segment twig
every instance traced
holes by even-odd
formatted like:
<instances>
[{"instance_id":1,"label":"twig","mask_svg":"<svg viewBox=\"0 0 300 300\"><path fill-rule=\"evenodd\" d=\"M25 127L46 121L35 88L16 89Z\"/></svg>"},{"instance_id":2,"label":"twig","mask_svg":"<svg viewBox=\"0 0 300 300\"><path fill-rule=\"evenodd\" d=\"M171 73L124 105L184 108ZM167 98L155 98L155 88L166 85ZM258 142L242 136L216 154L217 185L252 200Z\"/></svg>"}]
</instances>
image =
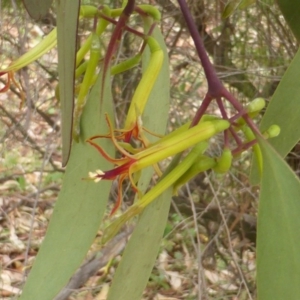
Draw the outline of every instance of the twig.
<instances>
[{"instance_id":1,"label":"twig","mask_svg":"<svg viewBox=\"0 0 300 300\"><path fill-rule=\"evenodd\" d=\"M235 257L235 254L232 247L230 233L229 229L227 225L226 219L225 217L219 201L218 198L217 194L210 180L209 179L208 183L211 190L213 194L213 200L216 202L219 209L219 212L221 217L224 224L225 231L227 236L228 242L229 251L230 251L232 259L240 276L242 282L248 295L249 299L249 300L253 300L246 280L242 270L241 269Z\"/></svg>"},{"instance_id":2,"label":"twig","mask_svg":"<svg viewBox=\"0 0 300 300\"><path fill-rule=\"evenodd\" d=\"M5 108L5 107L0 104L0 108L3 112L11 121L23 136L25 140L26 140L32 145L33 149L37 150L40 154L44 156L45 155L45 151L40 147L36 144L36 143L27 133L27 132L21 125ZM49 157L48 160L49 162L55 170L60 171L61 171L61 169L57 167L57 166L53 161L51 157ZM7 137L9 133L6 133L6 135Z\"/></svg>"},{"instance_id":3,"label":"twig","mask_svg":"<svg viewBox=\"0 0 300 300\"><path fill-rule=\"evenodd\" d=\"M198 228L197 218L197 214L194 202L192 198L191 192L188 184L186 184L186 190L187 190L193 214L193 221L196 234L197 243L198 244L194 246L197 255L198 267L198 300L207 299L207 295L206 292L207 288L206 286L205 275L203 271L202 258L201 244L199 231Z\"/></svg>"},{"instance_id":4,"label":"twig","mask_svg":"<svg viewBox=\"0 0 300 300\"><path fill-rule=\"evenodd\" d=\"M14 210L18 207L22 206L25 203L31 203L35 201L36 200L32 199L34 196L35 198L38 192L33 192L26 196L21 195L17 195L17 199L18 198L22 199L16 203L8 208L9 209L4 210L4 207L0 213L0 220L7 214L8 214ZM59 192L60 190L59 186L57 185L50 185L40 190L39 193L40 194L44 193L46 191L51 190ZM41 203L45 204L45 200L42 200Z\"/></svg>"},{"instance_id":5,"label":"twig","mask_svg":"<svg viewBox=\"0 0 300 300\"><path fill-rule=\"evenodd\" d=\"M111 240L103 249L95 254L84 263L77 271L70 280L66 287L56 296L54 300L64 300L68 298L74 291L80 287L92 276L98 272L98 270L105 266L111 259L121 253L125 247L128 239L133 230L133 226L128 228L124 231Z\"/></svg>"},{"instance_id":6,"label":"twig","mask_svg":"<svg viewBox=\"0 0 300 300\"><path fill-rule=\"evenodd\" d=\"M56 121L52 120L52 118L46 113L40 109L31 101L30 106L31 104L31 108L35 110L55 131L58 132L60 131L60 127L57 123ZM21 95L13 85L10 85L9 89L20 99L21 99ZM2 78L0 78L0 82L4 84L6 84L6 81Z\"/></svg>"}]
</instances>

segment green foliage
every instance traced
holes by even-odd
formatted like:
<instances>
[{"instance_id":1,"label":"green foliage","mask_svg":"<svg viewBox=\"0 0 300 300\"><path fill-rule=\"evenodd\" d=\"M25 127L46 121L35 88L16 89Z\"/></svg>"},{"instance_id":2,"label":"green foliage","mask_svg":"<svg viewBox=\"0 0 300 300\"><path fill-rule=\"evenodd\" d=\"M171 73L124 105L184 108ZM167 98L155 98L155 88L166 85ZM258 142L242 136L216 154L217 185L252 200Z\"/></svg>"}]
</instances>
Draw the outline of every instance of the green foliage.
<instances>
[{"instance_id":1,"label":"green foliage","mask_svg":"<svg viewBox=\"0 0 300 300\"><path fill-rule=\"evenodd\" d=\"M76 50L77 28L80 1L64 0L66 1L58 1L57 10L57 27L58 59L58 67L60 86L61 86L60 93L62 124L62 165L65 166L68 161L71 149L73 116L74 96L74 80L75 64ZM68 17L66 17L66 12L68 12Z\"/></svg>"},{"instance_id":2,"label":"green foliage","mask_svg":"<svg viewBox=\"0 0 300 300\"><path fill-rule=\"evenodd\" d=\"M27 281L20 299L25 300L42 299L49 300L53 299L60 290L68 281L71 276L76 270L84 258L96 234L105 211L110 187L109 182L103 182L100 184L81 179L87 177L88 172L98 166L105 168L111 167L100 155L86 143L77 143L73 145L70 158L62 184L62 189L59 195L47 232L46 236ZM97 83L92 91L82 117L82 121L83 131L85 138L95 134L107 127L104 118L99 118L99 115L93 112L99 110L100 102L99 104L101 75L99 77ZM106 111L112 113L112 104L110 92L110 85L107 83L104 90L105 100L104 107ZM112 151L111 146L103 142L103 146L109 154Z\"/></svg>"},{"instance_id":3,"label":"green foliage","mask_svg":"<svg viewBox=\"0 0 300 300\"><path fill-rule=\"evenodd\" d=\"M141 299L142 293L147 283L157 256L161 239L164 232L169 210L172 193L172 189L169 188L151 204L148 206L142 214L132 237L126 248L121 262L117 270L108 296L108 300L115 300L119 299L130 300L137 300Z\"/></svg>"},{"instance_id":4,"label":"green foliage","mask_svg":"<svg viewBox=\"0 0 300 300\"><path fill-rule=\"evenodd\" d=\"M232 15L235 11L235 10L239 9L241 10L246 9L246 8L256 2L254 1L256 0L231 0L227 2L227 3L222 14L222 18L226 19L227 18Z\"/></svg>"},{"instance_id":5,"label":"green foliage","mask_svg":"<svg viewBox=\"0 0 300 300\"><path fill-rule=\"evenodd\" d=\"M300 41L300 33L299 20L298 13L300 9L300 2L296 0L277 0L278 6L279 4L280 9L291 29L298 41Z\"/></svg>"},{"instance_id":6,"label":"green foliage","mask_svg":"<svg viewBox=\"0 0 300 300\"><path fill-rule=\"evenodd\" d=\"M300 221L299 217L300 205L300 183L299 179L279 155L266 141L259 139L259 143L262 151L264 165L261 183L261 189L259 203L257 245L257 278L258 298L266 300L280 300L284 299L297 300L300 294L299 276L300 272L300 244L299 235Z\"/></svg>"},{"instance_id":7,"label":"green foliage","mask_svg":"<svg viewBox=\"0 0 300 300\"><path fill-rule=\"evenodd\" d=\"M262 132L266 131L275 122L280 128L280 135L270 141L270 143L282 157L285 157L297 143L300 139L300 134L299 130L295 130L295 126L300 118L300 108L298 104L299 101L300 87L298 80L300 77L299 64L300 66L300 51L298 51L281 80L269 104L260 124L260 128ZM254 162L251 172L251 180L252 184L259 184L259 177L256 164Z\"/></svg>"},{"instance_id":8,"label":"green foliage","mask_svg":"<svg viewBox=\"0 0 300 300\"><path fill-rule=\"evenodd\" d=\"M300 108L299 104L300 84L299 86L300 71L299 67L300 63L300 52L299 50L285 73L278 86L265 113L261 122L261 130L262 132L268 129L276 119L276 124L281 128L281 132L279 136L271 140L270 143L278 152L284 158L300 139L300 131L295 129L295 124L297 124L300 118Z\"/></svg>"},{"instance_id":9,"label":"green foliage","mask_svg":"<svg viewBox=\"0 0 300 300\"><path fill-rule=\"evenodd\" d=\"M83 260L98 230L105 212L109 193L110 185L107 181L96 184L83 178L99 167L106 170L113 167L84 141L90 137L106 131L107 125L103 116L104 111L114 120L110 78L110 60L106 61L107 67L99 76L90 94L81 119L75 120L81 124L79 142L72 145L71 133L72 129L74 93L75 50L79 5L81 1L61 0L57 2L58 44L61 110L62 115L63 165L68 163L60 192L48 229L47 234L25 285L21 300L53 299L64 286ZM257 282L259 299L267 300L298 299L300 292L299 282L300 266L300 246L298 232L300 224L298 213L300 209L300 181L293 172L282 159L300 139L299 130L294 130L300 118L300 110L298 105L300 52L298 52L281 81L263 118L261 125L262 133L275 123L281 128L281 134L269 143L257 136L259 144L253 147L262 170L261 178L253 171L254 182L261 181L261 188L258 218L257 257ZM146 286L158 253L162 235L172 229L166 227L173 187L168 187L165 191L146 207L140 215L135 229L127 245L112 282L107 300L139 300ZM169 105L170 78L167 51L162 34L156 27L152 35L158 43L158 50L163 49L165 59L157 80L150 74L139 92L136 101L141 99L146 86L151 92L145 110L142 114L143 126L153 132L164 135L168 121ZM296 37L300 39L299 23L295 17L299 4L294 1L277 0ZM51 1L40 2L24 1L28 11L35 19L39 19L51 5ZM219 161L209 157L210 162L217 163L214 168L218 172L227 172L232 163L232 150L226 147ZM222 16L226 19L238 9L244 9L254 2L252 0L228 1ZM153 176L153 169L147 168L139 175L138 186L140 194L145 193ZM114 151L107 138L98 143L102 149L112 155ZM246 126L243 130L249 142L256 139L253 128ZM149 49L143 52L143 74L145 74L150 60ZM168 287L161 277L152 275L151 279L162 286ZM249 106L250 118L259 113L264 104L257 109ZM19 176L18 185L21 189L26 189L26 179ZM152 144L157 139L150 134L147 138ZM149 77L154 85L152 89L146 84ZM135 115L140 117L137 105L133 109ZM104 179L98 173L94 179ZM185 82L181 84L182 90L186 90ZM49 176L49 182L58 178ZM191 234L194 238L196 234L193 228ZM12 156L12 161L5 162L10 165L14 162ZM111 139L115 132L112 129ZM146 30L150 28L150 20ZM265 50L257 49L265 54ZM113 141L116 146L121 144ZM246 129L250 131L247 136ZM179 252L176 257L181 257Z\"/></svg>"},{"instance_id":10,"label":"green foliage","mask_svg":"<svg viewBox=\"0 0 300 300\"><path fill-rule=\"evenodd\" d=\"M106 208L106 202L108 197L110 186L108 182L97 185L89 181L82 180L97 164L109 168L109 164L102 159L94 150L85 143L78 143L73 146L72 151L63 181L63 187L59 195L48 229L47 234L29 276L20 299L52 299L68 281L71 276L79 266L87 252L95 236ZM57 15L69 25L60 23L58 36L60 48L59 54L63 59L59 59L61 64L59 68L62 89L62 101L72 102L66 105L67 114L63 114L70 136L72 125L73 79L75 58L75 43L77 16L76 9L73 9L73 18L69 13L68 18L64 18L63 13ZM101 74L97 84L91 93L88 103L82 117L83 134L85 138L98 133L102 129L106 127L105 119L94 113L100 109L99 99L101 92L100 88ZM112 114L112 104L110 90L110 85L106 82L104 94L105 98L104 108L108 113ZM103 146L109 153L111 148L105 142ZM64 11L68 5L58 8ZM74 6L74 1L69 1L69 5ZM74 56L70 55L70 49Z\"/></svg>"},{"instance_id":11,"label":"green foliage","mask_svg":"<svg viewBox=\"0 0 300 300\"><path fill-rule=\"evenodd\" d=\"M61 172L54 172L52 173L48 173L45 177L44 183L47 185L48 184L50 184L54 182L61 182L61 181L63 177L63 173Z\"/></svg>"},{"instance_id":12,"label":"green foliage","mask_svg":"<svg viewBox=\"0 0 300 300\"><path fill-rule=\"evenodd\" d=\"M17 179L17 181L19 184L21 190L25 190L26 188L26 180L24 176L19 176Z\"/></svg>"},{"instance_id":13,"label":"green foliage","mask_svg":"<svg viewBox=\"0 0 300 300\"><path fill-rule=\"evenodd\" d=\"M113 282L108 295L108 300L118 300L116 299L131 300L140 299L143 291L146 286L159 250L161 240L166 225L171 198L172 193L172 189L170 188L147 207L140 217L138 223L128 244L123 254L122 259L114 277ZM168 60L164 59L162 69L151 93L144 113L144 125L152 131L157 133L164 134L166 129L169 109L169 94L170 86L169 79L170 77ZM143 172L139 181L139 188L145 193L153 174L153 169L146 169ZM155 29L154 36L160 44L164 52L165 57L167 57L167 50L165 46L163 37L157 28ZM149 52L146 52L143 57L143 68L145 71L149 58ZM143 249L143 251L137 251L137 249ZM160 107L159 112L156 107Z\"/></svg>"},{"instance_id":14,"label":"green foliage","mask_svg":"<svg viewBox=\"0 0 300 300\"><path fill-rule=\"evenodd\" d=\"M40 20L48 11L51 5L53 0L23 0L24 5L27 11L32 18L36 20Z\"/></svg>"}]
</instances>

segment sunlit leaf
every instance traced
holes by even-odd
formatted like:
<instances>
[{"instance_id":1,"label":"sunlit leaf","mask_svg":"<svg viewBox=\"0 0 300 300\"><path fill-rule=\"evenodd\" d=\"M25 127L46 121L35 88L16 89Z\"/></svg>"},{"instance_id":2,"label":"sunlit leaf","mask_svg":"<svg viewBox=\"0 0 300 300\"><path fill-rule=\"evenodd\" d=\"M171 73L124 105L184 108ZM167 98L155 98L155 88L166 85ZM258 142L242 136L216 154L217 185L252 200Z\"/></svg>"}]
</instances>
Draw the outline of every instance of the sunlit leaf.
<instances>
[{"instance_id":1,"label":"sunlit leaf","mask_svg":"<svg viewBox=\"0 0 300 300\"><path fill-rule=\"evenodd\" d=\"M85 142L73 143L69 162L63 180L62 189L59 195L45 238L37 256L36 260L30 273L22 295L20 299L25 300L53 300L58 293L67 283L70 278L82 262L96 234L105 211L110 188L110 182L106 181L95 184L93 181L81 180L88 177L88 172L98 169L110 169L112 166L94 149ZM100 96L101 78L99 77L88 100L82 116L82 127L83 141L91 136L107 131L107 126L104 117L100 115ZM103 110L112 116L112 98L110 92L110 81L106 81L104 93L104 97ZM109 153L113 154L112 145L106 140L102 140L101 145Z\"/></svg>"},{"instance_id":2,"label":"sunlit leaf","mask_svg":"<svg viewBox=\"0 0 300 300\"><path fill-rule=\"evenodd\" d=\"M259 203L257 242L257 277L258 299L271 300L280 300L284 299L295 300L299 300L300 290L299 280L300 268L300 220L299 216L300 206L300 183L299 179L275 150L265 140L259 140L263 157L263 170Z\"/></svg>"},{"instance_id":3,"label":"sunlit leaf","mask_svg":"<svg viewBox=\"0 0 300 300\"><path fill-rule=\"evenodd\" d=\"M37 21L43 18L47 13L52 3L52 0L22 0L27 11L30 16Z\"/></svg>"},{"instance_id":4,"label":"sunlit leaf","mask_svg":"<svg viewBox=\"0 0 300 300\"><path fill-rule=\"evenodd\" d=\"M166 225L172 192L172 188L168 190L146 208L142 214L126 248L121 261L117 269L107 300L140 300L143 291L147 283L157 256L162 236ZM169 109L169 88L170 90L168 57L165 45L161 34L158 29L155 29L154 36L159 42L164 51L165 57L161 73L152 91L143 116L143 122L144 126L154 132L162 134L165 133ZM147 188L153 173L153 169L148 169L143 172L139 183L139 187L143 192ZM149 53L143 57L143 70L149 59Z\"/></svg>"},{"instance_id":5,"label":"sunlit leaf","mask_svg":"<svg viewBox=\"0 0 300 300\"><path fill-rule=\"evenodd\" d=\"M79 8L80 0L57 0L57 15L58 61L59 84L60 88L61 116L62 122L61 126L62 138L62 165L65 166L68 161L70 153L72 137L73 109L74 101L74 75L75 67L76 47L77 31Z\"/></svg>"}]
</instances>

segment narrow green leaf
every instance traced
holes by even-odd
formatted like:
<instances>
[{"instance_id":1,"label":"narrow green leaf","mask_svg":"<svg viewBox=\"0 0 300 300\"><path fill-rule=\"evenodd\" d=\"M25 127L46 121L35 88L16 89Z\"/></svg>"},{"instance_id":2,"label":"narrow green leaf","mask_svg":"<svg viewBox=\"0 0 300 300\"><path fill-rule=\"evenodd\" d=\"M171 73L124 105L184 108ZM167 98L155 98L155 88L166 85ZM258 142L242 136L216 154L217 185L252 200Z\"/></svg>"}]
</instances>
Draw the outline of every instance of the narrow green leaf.
<instances>
[{"instance_id":1,"label":"narrow green leaf","mask_svg":"<svg viewBox=\"0 0 300 300\"><path fill-rule=\"evenodd\" d=\"M231 0L233 1L230 1L226 4L224 9L222 13L222 18L225 19L232 15L237 8L239 4L239 1L235 0Z\"/></svg>"},{"instance_id":2,"label":"narrow green leaf","mask_svg":"<svg viewBox=\"0 0 300 300\"><path fill-rule=\"evenodd\" d=\"M125 250L121 261L117 269L107 300L140 300L142 293L146 286L158 253L161 240L166 225L172 193L172 189L168 189L144 210ZM154 132L162 134L165 133L169 110L170 89L168 57L165 44L162 36L159 30L155 28L154 36L158 41L163 49L165 57L161 72L150 96L143 116L143 122L144 126ZM139 188L144 192L147 188L153 173L153 169L148 169L143 172L139 181ZM149 59L149 53L146 53L143 58L143 70Z\"/></svg>"},{"instance_id":3,"label":"narrow green leaf","mask_svg":"<svg viewBox=\"0 0 300 300\"><path fill-rule=\"evenodd\" d=\"M270 140L270 143L282 157L285 157L298 142L300 139L300 130L296 130L299 123L300 117L299 94L300 96L300 50L299 50L281 80L268 106L261 122L260 128L262 132L268 129L271 125L275 124L279 126L281 130L279 136ZM251 180L252 184L257 184L259 181L259 177L256 164L253 163L251 171Z\"/></svg>"},{"instance_id":4,"label":"narrow green leaf","mask_svg":"<svg viewBox=\"0 0 300 300\"><path fill-rule=\"evenodd\" d=\"M45 239L42 245L24 288L21 300L52 300L65 285L83 260L96 234L105 211L110 188L110 182L104 181L96 184L92 181L82 180L82 178L88 177L88 172L98 169L110 169L112 167L95 149L84 142L80 142L73 145L68 165L64 176L62 189L59 195L47 232ZM83 140L94 135L105 132L107 127L104 117L100 115L100 97L101 77L100 75L92 91L82 115L82 128ZM105 84L103 110L112 116L112 97L110 93L110 82L108 79ZM102 140L101 144L107 152L113 155L113 146L106 140Z\"/></svg>"},{"instance_id":5,"label":"narrow green leaf","mask_svg":"<svg viewBox=\"0 0 300 300\"><path fill-rule=\"evenodd\" d=\"M257 1L255 0L241 0L238 6L238 9L243 10L247 8L251 5L255 3Z\"/></svg>"},{"instance_id":6,"label":"narrow green leaf","mask_svg":"<svg viewBox=\"0 0 300 300\"><path fill-rule=\"evenodd\" d=\"M293 33L297 39L299 42L300 40L300 21L299 17L300 5L300 1L296 0L277 0L277 2L282 13Z\"/></svg>"},{"instance_id":7,"label":"narrow green leaf","mask_svg":"<svg viewBox=\"0 0 300 300\"><path fill-rule=\"evenodd\" d=\"M279 136L270 140L270 144L277 150L282 157L285 157L300 139L300 130L294 130L299 123L300 117L299 94L300 96L300 50L299 50L284 75L274 94L263 118L261 124L261 129L262 131L266 130L275 123L281 128L281 132Z\"/></svg>"},{"instance_id":8,"label":"narrow green leaf","mask_svg":"<svg viewBox=\"0 0 300 300\"><path fill-rule=\"evenodd\" d=\"M25 8L30 16L37 21L44 17L47 13L52 3L52 0L22 0L24 4Z\"/></svg>"},{"instance_id":9,"label":"narrow green leaf","mask_svg":"<svg viewBox=\"0 0 300 300\"><path fill-rule=\"evenodd\" d=\"M72 140L73 107L74 105L74 85L76 50L77 29L80 0L57 0L57 27L58 49L58 67L60 91L61 111L62 125L61 123L62 139L62 165L66 166L69 158Z\"/></svg>"},{"instance_id":10,"label":"narrow green leaf","mask_svg":"<svg viewBox=\"0 0 300 300\"><path fill-rule=\"evenodd\" d=\"M114 276L114 278L107 300L140 300L147 283L155 262L159 249L162 237L166 226L173 188L169 188L159 197L146 208L141 215L137 225L127 245L120 263Z\"/></svg>"},{"instance_id":11,"label":"narrow green leaf","mask_svg":"<svg viewBox=\"0 0 300 300\"><path fill-rule=\"evenodd\" d=\"M300 220L299 216L300 208L300 183L299 179L280 156L266 141L259 139L263 157L263 171L259 204L257 242L257 277L258 299L269 300L280 300L284 299L295 300L299 300L300 290L300 234L299 230L300 226Z\"/></svg>"}]
</instances>

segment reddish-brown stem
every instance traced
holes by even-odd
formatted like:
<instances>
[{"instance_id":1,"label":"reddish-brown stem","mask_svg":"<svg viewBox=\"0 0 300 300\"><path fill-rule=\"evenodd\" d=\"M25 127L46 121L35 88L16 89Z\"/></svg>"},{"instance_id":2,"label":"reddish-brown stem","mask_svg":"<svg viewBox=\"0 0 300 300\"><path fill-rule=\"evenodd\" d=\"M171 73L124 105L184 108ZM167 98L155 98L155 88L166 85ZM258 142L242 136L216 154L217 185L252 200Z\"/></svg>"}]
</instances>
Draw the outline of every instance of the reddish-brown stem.
<instances>
[{"instance_id":1,"label":"reddish-brown stem","mask_svg":"<svg viewBox=\"0 0 300 300\"><path fill-rule=\"evenodd\" d=\"M208 107L211 102L212 98L209 94L206 94L206 95L194 117L191 123L190 127L192 127L198 124L200 120L204 114Z\"/></svg>"},{"instance_id":2,"label":"reddish-brown stem","mask_svg":"<svg viewBox=\"0 0 300 300\"><path fill-rule=\"evenodd\" d=\"M192 122L192 126L198 123L208 107L210 103L213 99L217 99L217 100L223 119L225 115L223 109L223 104L221 105L222 100L221 99L222 97L229 101L232 105L237 111L244 119L247 124L256 135L262 135L253 120L249 116L242 105L223 85L221 81L218 77L214 67L210 61L205 49L203 42L199 33L196 25L190 12L185 0L178 0L178 2L190 33L193 40L200 60L203 67L204 71L208 84L208 91ZM237 143L239 143L239 139L237 139L237 135L232 130L231 132Z\"/></svg>"},{"instance_id":3,"label":"reddish-brown stem","mask_svg":"<svg viewBox=\"0 0 300 300\"><path fill-rule=\"evenodd\" d=\"M224 140L225 147L228 147L229 145L229 137L228 133L229 131L236 142L238 146L242 144L242 142L240 139L232 126L231 125L229 129L225 131L225 135ZM221 98L217 98L217 103L220 110L222 116L224 120L229 120L227 113L225 109Z\"/></svg>"},{"instance_id":4,"label":"reddish-brown stem","mask_svg":"<svg viewBox=\"0 0 300 300\"><path fill-rule=\"evenodd\" d=\"M130 16L134 10L135 4L135 0L128 0L127 4L122 12L116 25L113 32L107 48L106 54L103 61L102 85L102 90L100 99L101 103L101 107L102 105L103 97L104 85L106 76L110 62L116 50L118 44L121 38L122 33Z\"/></svg>"},{"instance_id":5,"label":"reddish-brown stem","mask_svg":"<svg viewBox=\"0 0 300 300\"><path fill-rule=\"evenodd\" d=\"M122 175L119 177L118 184L118 192L117 199L115 205L112 210L110 214L110 216L114 215L114 214L118 209L120 206L122 202L123 195L122 190L122 184L124 180L126 177L126 175Z\"/></svg>"},{"instance_id":6,"label":"reddish-brown stem","mask_svg":"<svg viewBox=\"0 0 300 300\"><path fill-rule=\"evenodd\" d=\"M217 103L223 119L226 120L228 120L228 117L222 101L220 97L217 97ZM234 129L230 128L229 129L224 131L224 147L228 148L229 146L229 131L231 131Z\"/></svg>"},{"instance_id":7,"label":"reddish-brown stem","mask_svg":"<svg viewBox=\"0 0 300 300\"><path fill-rule=\"evenodd\" d=\"M233 150L232 149L232 154L235 156L246 150L250 148L257 143L257 140L252 140L252 141L245 143L242 144Z\"/></svg>"},{"instance_id":8,"label":"reddish-brown stem","mask_svg":"<svg viewBox=\"0 0 300 300\"><path fill-rule=\"evenodd\" d=\"M136 30L132 28L127 25L124 26L124 30L125 30L131 33L132 33L137 36L141 38L144 38L145 36L146 35L142 32ZM104 19L109 22L115 25L117 25L118 21L117 21L112 18L107 16L100 11L99 11L97 16Z\"/></svg>"},{"instance_id":9,"label":"reddish-brown stem","mask_svg":"<svg viewBox=\"0 0 300 300\"><path fill-rule=\"evenodd\" d=\"M230 118L229 119L229 120L231 124L235 124L235 121L242 117L247 113L246 110L244 110L242 111L237 113L233 116Z\"/></svg>"},{"instance_id":10,"label":"reddish-brown stem","mask_svg":"<svg viewBox=\"0 0 300 300\"><path fill-rule=\"evenodd\" d=\"M152 33L156 25L156 23L154 23L150 26L147 36L150 36ZM144 41L141 48L139 52L140 53L142 54L147 44L147 43L144 39Z\"/></svg>"},{"instance_id":11,"label":"reddish-brown stem","mask_svg":"<svg viewBox=\"0 0 300 300\"><path fill-rule=\"evenodd\" d=\"M235 141L238 146L242 145L243 143L238 135L232 126L229 128L231 129L230 132L233 137Z\"/></svg>"},{"instance_id":12,"label":"reddish-brown stem","mask_svg":"<svg viewBox=\"0 0 300 300\"><path fill-rule=\"evenodd\" d=\"M136 6L134 10L140 15L140 16L145 17L149 16L148 13L147 13L140 8L141 7Z\"/></svg>"},{"instance_id":13,"label":"reddish-brown stem","mask_svg":"<svg viewBox=\"0 0 300 300\"><path fill-rule=\"evenodd\" d=\"M223 118L223 119L228 120L228 117L222 101L221 98L222 97L217 97L216 100L217 100L217 104L221 113L221 114Z\"/></svg>"},{"instance_id":14,"label":"reddish-brown stem","mask_svg":"<svg viewBox=\"0 0 300 300\"><path fill-rule=\"evenodd\" d=\"M262 136L258 128L251 118L249 116L242 105L228 90L224 88L222 92L222 96L230 102L236 110L240 113L242 113L242 116L247 124L256 135Z\"/></svg>"},{"instance_id":15,"label":"reddish-brown stem","mask_svg":"<svg viewBox=\"0 0 300 300\"><path fill-rule=\"evenodd\" d=\"M218 77L214 68L210 61L205 49L204 45L192 16L185 0L178 0L179 5L190 32L192 38L194 42L195 46L206 76L208 84L208 93L213 99L221 95L221 91L224 87L221 81Z\"/></svg>"},{"instance_id":16,"label":"reddish-brown stem","mask_svg":"<svg viewBox=\"0 0 300 300\"><path fill-rule=\"evenodd\" d=\"M97 22L98 24L98 19L95 15L93 22L93 31L96 32Z\"/></svg>"}]
</instances>

